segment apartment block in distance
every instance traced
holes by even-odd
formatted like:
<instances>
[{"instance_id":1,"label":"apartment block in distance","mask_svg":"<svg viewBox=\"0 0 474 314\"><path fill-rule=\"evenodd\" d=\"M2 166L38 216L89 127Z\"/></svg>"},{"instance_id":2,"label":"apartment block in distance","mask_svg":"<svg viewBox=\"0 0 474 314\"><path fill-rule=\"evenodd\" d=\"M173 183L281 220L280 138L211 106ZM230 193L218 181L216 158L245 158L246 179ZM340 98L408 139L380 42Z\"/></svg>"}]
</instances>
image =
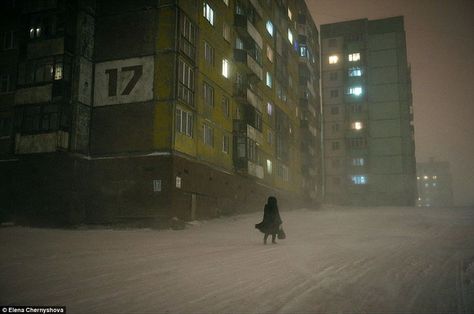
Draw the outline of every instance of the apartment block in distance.
<instances>
[{"instance_id":1,"label":"apartment block in distance","mask_svg":"<svg viewBox=\"0 0 474 314\"><path fill-rule=\"evenodd\" d=\"M324 122L324 140L325 198L327 202L358 205L414 205L416 194L416 170L410 69L407 60L406 45L403 16L377 20L363 19L324 25L321 26L322 63L322 83Z\"/></svg>"},{"instance_id":2,"label":"apartment block in distance","mask_svg":"<svg viewBox=\"0 0 474 314\"><path fill-rule=\"evenodd\" d=\"M418 207L430 207L453 206L453 200L452 179L449 162L443 161L436 161L432 158L426 162L417 162L417 183L418 197L416 203Z\"/></svg>"},{"instance_id":3,"label":"apartment block in distance","mask_svg":"<svg viewBox=\"0 0 474 314\"><path fill-rule=\"evenodd\" d=\"M11 83L1 106L2 128L2 184L6 187L1 205L10 215L30 221L87 222L109 222L139 220L165 220L175 216L184 220L217 216L221 214L260 210L270 194L278 197L282 207L312 205L320 202L321 182L319 128L320 117L317 30L303 1L213 0L155 0L123 1L48 0L38 1L10 2L17 17L9 27L15 29L16 39L8 47L8 61L0 69L11 72Z\"/></svg>"}]
</instances>

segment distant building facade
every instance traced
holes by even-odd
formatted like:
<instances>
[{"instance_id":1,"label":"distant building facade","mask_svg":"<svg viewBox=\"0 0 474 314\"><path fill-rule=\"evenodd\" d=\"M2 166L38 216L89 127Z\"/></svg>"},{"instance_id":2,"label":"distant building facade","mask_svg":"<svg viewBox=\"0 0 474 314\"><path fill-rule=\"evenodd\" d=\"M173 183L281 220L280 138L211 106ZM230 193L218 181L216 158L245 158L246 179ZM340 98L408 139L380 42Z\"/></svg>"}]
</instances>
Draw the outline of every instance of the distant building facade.
<instances>
[{"instance_id":1,"label":"distant building facade","mask_svg":"<svg viewBox=\"0 0 474 314\"><path fill-rule=\"evenodd\" d=\"M15 216L30 219L55 219L65 222L105 222L123 219L157 219L175 216L188 220L226 213L259 210L268 195L276 195L285 204L315 205L321 201L321 165L318 31L303 1L213 0L123 1L50 0L46 1L2 1L2 45L0 69L2 81L0 99L0 170L2 174L2 208Z\"/></svg>"},{"instance_id":2,"label":"distant building facade","mask_svg":"<svg viewBox=\"0 0 474 314\"><path fill-rule=\"evenodd\" d=\"M407 61L406 45L403 16L377 20L363 19L324 25L321 26L322 66L322 87L324 119L324 140L325 200L330 203L361 205L414 205L416 194L416 173L412 101L410 71Z\"/></svg>"},{"instance_id":3,"label":"distant building facade","mask_svg":"<svg viewBox=\"0 0 474 314\"><path fill-rule=\"evenodd\" d=\"M453 206L453 199L452 180L449 162L431 160L427 162L417 162L417 178L418 196L416 204L420 207L430 207Z\"/></svg>"}]
</instances>

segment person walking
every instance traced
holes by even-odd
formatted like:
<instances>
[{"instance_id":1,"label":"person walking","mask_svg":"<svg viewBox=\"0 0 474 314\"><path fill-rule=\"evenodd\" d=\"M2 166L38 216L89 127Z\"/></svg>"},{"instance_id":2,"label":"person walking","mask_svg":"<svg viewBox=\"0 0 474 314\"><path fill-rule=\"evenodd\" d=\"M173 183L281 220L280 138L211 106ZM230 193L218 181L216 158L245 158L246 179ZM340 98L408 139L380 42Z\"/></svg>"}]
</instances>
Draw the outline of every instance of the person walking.
<instances>
[{"instance_id":1,"label":"person walking","mask_svg":"<svg viewBox=\"0 0 474 314\"><path fill-rule=\"evenodd\" d=\"M272 196L269 196L267 202L264 207L264 212L263 221L255 225L255 228L259 229L264 235L264 244L267 244L267 239L270 234L272 235L272 243L276 245L276 237L279 232L282 221L280 216L276 198Z\"/></svg>"}]
</instances>

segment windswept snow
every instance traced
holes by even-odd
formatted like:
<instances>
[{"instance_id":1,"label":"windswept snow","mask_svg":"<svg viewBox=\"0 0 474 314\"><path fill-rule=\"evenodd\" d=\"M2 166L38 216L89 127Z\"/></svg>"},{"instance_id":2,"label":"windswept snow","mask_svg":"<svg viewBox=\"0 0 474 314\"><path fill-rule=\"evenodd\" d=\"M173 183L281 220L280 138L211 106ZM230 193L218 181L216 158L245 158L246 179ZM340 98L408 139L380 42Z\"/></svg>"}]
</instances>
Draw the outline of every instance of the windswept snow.
<instances>
[{"instance_id":1,"label":"windswept snow","mask_svg":"<svg viewBox=\"0 0 474 314\"><path fill-rule=\"evenodd\" d=\"M262 235L252 226L261 220L261 212L191 224L186 230L58 230L12 227L0 228L0 305L65 305L69 313L342 313L474 313L474 209L364 208L327 208L319 211L280 211L288 238L275 245L262 245Z\"/></svg>"}]
</instances>

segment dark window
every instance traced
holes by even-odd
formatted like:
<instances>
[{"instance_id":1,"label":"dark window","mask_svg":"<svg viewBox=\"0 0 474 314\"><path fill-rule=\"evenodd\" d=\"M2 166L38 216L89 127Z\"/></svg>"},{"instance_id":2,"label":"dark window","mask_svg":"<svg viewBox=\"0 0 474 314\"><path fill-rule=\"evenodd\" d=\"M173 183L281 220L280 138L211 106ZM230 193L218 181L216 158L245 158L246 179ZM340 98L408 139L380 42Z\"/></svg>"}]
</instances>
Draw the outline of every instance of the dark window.
<instances>
[{"instance_id":1,"label":"dark window","mask_svg":"<svg viewBox=\"0 0 474 314\"><path fill-rule=\"evenodd\" d=\"M339 107L335 106L336 107L331 107L331 114L339 114Z\"/></svg>"},{"instance_id":2,"label":"dark window","mask_svg":"<svg viewBox=\"0 0 474 314\"><path fill-rule=\"evenodd\" d=\"M7 136L11 135L11 129L12 119L8 117L6 118L0 118L0 136Z\"/></svg>"},{"instance_id":3,"label":"dark window","mask_svg":"<svg viewBox=\"0 0 474 314\"><path fill-rule=\"evenodd\" d=\"M52 131L59 129L60 119L60 115L59 106L56 104L47 104L41 105L27 106L17 111L17 116L16 127L23 133L30 133Z\"/></svg>"}]
</instances>

